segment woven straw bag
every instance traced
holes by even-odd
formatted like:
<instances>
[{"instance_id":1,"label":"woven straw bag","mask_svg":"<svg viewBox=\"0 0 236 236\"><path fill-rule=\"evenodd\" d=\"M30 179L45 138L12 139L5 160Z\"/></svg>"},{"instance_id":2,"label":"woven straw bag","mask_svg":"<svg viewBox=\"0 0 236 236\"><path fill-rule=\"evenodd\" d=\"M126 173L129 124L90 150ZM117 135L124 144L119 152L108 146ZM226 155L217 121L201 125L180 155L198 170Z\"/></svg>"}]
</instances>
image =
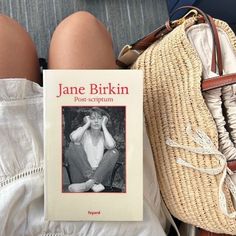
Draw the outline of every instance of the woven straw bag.
<instances>
[{"instance_id":1,"label":"woven straw bag","mask_svg":"<svg viewBox=\"0 0 236 236\"><path fill-rule=\"evenodd\" d=\"M209 88L222 87L222 84L231 84L235 82L235 74L230 77L222 76L216 84L215 78L202 83L203 65L198 54L186 34L186 30L193 25L202 23L196 21L196 14L202 19L202 12L189 13L189 18L176 22L170 22L145 38L149 43L144 46L142 39L137 42L142 46L135 49L135 44L125 48L119 58L122 65L131 63L139 55L132 68L144 70L144 110L147 128L155 160L158 180L160 184L161 193L165 203L172 214L180 220L215 233L236 234L236 213L233 201L236 197L236 187L232 180L233 168L229 168L234 161L228 163L226 156L219 150L219 133L214 119L203 97L201 86ZM218 20L214 20L215 26L226 34L236 55L236 39L234 34L226 23ZM219 52L215 52L216 62L219 68ZM210 81L214 87L206 83ZM155 34L156 41L152 40ZM164 39L159 37L165 35Z\"/></svg>"}]
</instances>

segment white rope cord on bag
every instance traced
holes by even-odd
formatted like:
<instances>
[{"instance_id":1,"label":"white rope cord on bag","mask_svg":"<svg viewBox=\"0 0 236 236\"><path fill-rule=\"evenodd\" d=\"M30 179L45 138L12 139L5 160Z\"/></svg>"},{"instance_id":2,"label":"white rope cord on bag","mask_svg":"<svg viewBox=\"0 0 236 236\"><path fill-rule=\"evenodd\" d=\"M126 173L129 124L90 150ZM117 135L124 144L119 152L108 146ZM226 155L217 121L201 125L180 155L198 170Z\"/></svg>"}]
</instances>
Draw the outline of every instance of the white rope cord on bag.
<instances>
[{"instance_id":1,"label":"white rope cord on bag","mask_svg":"<svg viewBox=\"0 0 236 236\"><path fill-rule=\"evenodd\" d=\"M175 148L179 148L198 154L203 154L215 155L211 157L219 159L219 166L214 168L199 168L194 166L190 163L180 158L177 159L177 163L183 166L211 175L217 175L222 173L222 177L219 184L219 206L224 215L228 216L230 218L236 218L236 211L229 213L227 207L227 201L223 189L225 184L229 190L232 195L233 199L236 200L236 186L233 182L230 177L233 173L227 166L227 161L225 156L220 152L218 150L214 145L208 136L202 131L198 129L194 132L192 130L189 124L186 129L187 134L193 141L199 145L199 147L191 147L184 145L179 144L171 139L167 137L166 144Z\"/></svg>"}]
</instances>

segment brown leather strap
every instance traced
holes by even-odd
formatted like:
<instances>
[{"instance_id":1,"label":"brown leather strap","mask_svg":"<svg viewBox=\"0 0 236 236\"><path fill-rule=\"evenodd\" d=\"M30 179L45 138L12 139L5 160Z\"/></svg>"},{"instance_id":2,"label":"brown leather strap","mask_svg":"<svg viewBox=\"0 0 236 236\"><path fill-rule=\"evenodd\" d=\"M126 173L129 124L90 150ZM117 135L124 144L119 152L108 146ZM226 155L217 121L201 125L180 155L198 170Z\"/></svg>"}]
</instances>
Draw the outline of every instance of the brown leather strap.
<instances>
[{"instance_id":1,"label":"brown leather strap","mask_svg":"<svg viewBox=\"0 0 236 236\"><path fill-rule=\"evenodd\" d=\"M207 21L209 21L205 13L204 13L199 9L195 7L191 6L183 6L185 7L181 7L175 10L170 17L170 19L162 26L156 29L155 30L144 37L136 41L135 43L131 44L133 50L145 50L152 44L157 40L161 38L174 29L178 24L177 22L173 21L173 22L170 20L173 15L179 10L184 9L194 9L200 12L204 17Z\"/></svg>"},{"instance_id":2,"label":"brown leather strap","mask_svg":"<svg viewBox=\"0 0 236 236\"><path fill-rule=\"evenodd\" d=\"M217 72L216 69L216 63L218 66L218 72L221 77L222 74L223 76L223 67L222 58L220 42L218 32L214 21L212 17L208 15L209 16L207 16L211 24L211 28L213 35L214 39L213 41L214 43L213 48L212 61L211 70L215 73ZM217 57L217 62L216 60Z\"/></svg>"},{"instance_id":3,"label":"brown leather strap","mask_svg":"<svg viewBox=\"0 0 236 236\"><path fill-rule=\"evenodd\" d=\"M193 6L184 6L176 9L171 15L169 20L162 26L158 28L149 34L142 38L138 40L130 46L132 46L132 49L139 50L145 50L153 43L157 40L164 36L166 34L173 30L178 24L178 23L174 21L172 23L171 19L174 14L178 11L182 9L193 9L200 13L202 17L198 18L201 20L201 23L203 18L204 20L204 21L210 25L210 28L212 28L212 23L208 17L208 15L206 14L198 8ZM213 32L214 32L213 28L212 31Z\"/></svg>"},{"instance_id":4,"label":"brown leather strap","mask_svg":"<svg viewBox=\"0 0 236 236\"><path fill-rule=\"evenodd\" d=\"M205 22L204 21L210 26L213 36L213 63L212 61L213 66L211 67L215 70L212 72L216 72L216 52L214 51L217 51L217 57L220 57L220 50L218 37L217 31L213 20L207 15L202 11L196 7L192 6L184 6L175 10L170 17L170 18L166 23L166 24L158 28L149 34L133 43L131 46L132 50L136 50L143 51L145 50L152 44L156 41L160 39L174 29L178 24L178 22L174 21L173 22L170 20L173 15L178 11L182 9L193 9L202 15L197 19L201 22ZM120 66L124 67L128 67L130 65L126 65L118 60L117 59L117 64ZM217 61L223 61L219 58L217 58ZM216 48L217 45L217 50Z\"/></svg>"},{"instance_id":5,"label":"brown leather strap","mask_svg":"<svg viewBox=\"0 0 236 236\"><path fill-rule=\"evenodd\" d=\"M226 75L213 77L205 80L203 80L201 85L202 87L202 91L207 91L213 89L219 88L224 86L229 85L236 83L236 73L232 73L234 74L228 74Z\"/></svg>"},{"instance_id":6,"label":"brown leather strap","mask_svg":"<svg viewBox=\"0 0 236 236\"><path fill-rule=\"evenodd\" d=\"M200 13L205 21L210 27L212 33L213 39L212 56L212 60L211 69L215 74L217 71L216 65L218 65L218 69L219 75L223 75L223 68L221 51L220 42L217 29L215 23L213 19L210 15L205 14L203 11L198 8L194 6L184 6L179 8L178 8L174 11L170 17L170 18L178 11L182 9L193 9Z\"/></svg>"},{"instance_id":7,"label":"brown leather strap","mask_svg":"<svg viewBox=\"0 0 236 236\"><path fill-rule=\"evenodd\" d=\"M138 40L134 43L129 46L133 49L132 50L144 51L145 50L152 44L157 40L162 38L165 35L171 31L172 29L166 24L167 25L163 25L156 29L155 30L144 37ZM126 64L121 61L118 59L116 59L116 64L121 68L125 69L129 67L130 65L131 64Z\"/></svg>"},{"instance_id":8,"label":"brown leather strap","mask_svg":"<svg viewBox=\"0 0 236 236\"><path fill-rule=\"evenodd\" d=\"M217 88L235 83L236 83L236 74L224 75L223 77L223 67L221 49L219 37L216 26L213 19L208 15L199 9L193 6L184 6L177 9L170 17L171 18L178 10L185 9L193 9L202 15L197 17L197 22L206 22L210 27L212 33L213 39L212 55L212 59L211 70L216 74L218 69L219 76L202 81L202 91L206 91L212 89ZM167 34L177 26L179 22L173 21L168 20L165 25L158 28L143 38L140 39L131 45L131 50L135 50L140 51L140 54L152 44L157 40L160 39ZM117 65L123 68L127 68L131 65L127 65L121 61L117 60Z\"/></svg>"},{"instance_id":9,"label":"brown leather strap","mask_svg":"<svg viewBox=\"0 0 236 236\"><path fill-rule=\"evenodd\" d=\"M234 172L236 171L236 160L231 160L227 162L227 165L230 170Z\"/></svg>"},{"instance_id":10,"label":"brown leather strap","mask_svg":"<svg viewBox=\"0 0 236 236\"><path fill-rule=\"evenodd\" d=\"M229 236L231 235L221 234L214 233L201 229L200 229L198 235L196 236Z\"/></svg>"},{"instance_id":11,"label":"brown leather strap","mask_svg":"<svg viewBox=\"0 0 236 236\"><path fill-rule=\"evenodd\" d=\"M134 43L131 45L132 49L137 50L145 50L152 44L157 40L159 39L168 33L173 29L169 27L171 26L164 25L156 29L152 32L145 36L145 37L138 40Z\"/></svg>"},{"instance_id":12,"label":"brown leather strap","mask_svg":"<svg viewBox=\"0 0 236 236\"><path fill-rule=\"evenodd\" d=\"M223 77L223 65L222 58L221 47L219 37L216 26L213 19L208 15L209 20L211 23L211 28L213 32L214 41L215 45L213 48L212 62L211 69L215 74L216 72L216 64L217 64L219 76L218 76L211 78L202 81L202 91L207 91L212 89L219 88L224 86L229 85L236 83L236 74L232 74L224 75ZM216 60L217 57L217 62Z\"/></svg>"}]
</instances>

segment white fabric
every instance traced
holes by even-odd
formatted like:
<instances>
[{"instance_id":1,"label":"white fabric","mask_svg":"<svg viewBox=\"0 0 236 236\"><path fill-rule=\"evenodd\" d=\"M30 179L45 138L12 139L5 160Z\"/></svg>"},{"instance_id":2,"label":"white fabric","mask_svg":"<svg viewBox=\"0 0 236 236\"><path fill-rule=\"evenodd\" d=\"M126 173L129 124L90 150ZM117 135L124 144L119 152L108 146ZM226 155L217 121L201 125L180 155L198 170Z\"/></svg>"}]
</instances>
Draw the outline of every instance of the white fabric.
<instances>
[{"instance_id":1,"label":"white fabric","mask_svg":"<svg viewBox=\"0 0 236 236\"><path fill-rule=\"evenodd\" d=\"M236 159L236 91L236 84L214 89L203 93L206 103L216 123L217 128L218 132L219 142L219 147L220 151L224 154L226 160ZM197 51L202 62L203 68L203 79L207 79L218 75L211 72L212 50L212 34L210 29L207 24L200 24L191 27L187 30L187 34L190 41L193 45ZM224 74L236 73L236 54L232 46L226 33L222 30L218 28L218 33L220 41ZM229 180L226 181L230 189L236 189L236 173L231 173L225 178ZM224 117L222 107L222 102L226 109L227 115L227 119ZM235 207L236 205L236 191L233 191L232 194ZM234 214L229 214L235 217L236 213L235 211ZM224 213L227 213L225 208ZM226 126L228 126L228 131L226 127Z\"/></svg>"},{"instance_id":2,"label":"white fabric","mask_svg":"<svg viewBox=\"0 0 236 236\"><path fill-rule=\"evenodd\" d=\"M223 88L219 88L208 91L203 93L207 105L216 123L219 137L220 151L225 155L227 159L236 159L236 148L230 137L235 137L236 129L235 125L236 119L236 104L235 85L230 85ZM207 24L200 24L190 27L188 31L187 30L188 37L190 41L196 49L202 62L203 68L203 79L207 79L218 75L211 72L212 52L212 34L210 29ZM221 47L223 64L224 74L236 73L236 55L225 32L218 28L218 33ZM222 104L223 102L227 110L227 114L229 126L231 129L230 134L226 128L226 120L223 114Z\"/></svg>"},{"instance_id":3,"label":"white fabric","mask_svg":"<svg viewBox=\"0 0 236 236\"><path fill-rule=\"evenodd\" d=\"M45 222L43 216L43 113L42 88L36 84L23 79L1 79L0 82L0 236L36 236L40 235L93 236L161 236L165 235L163 228L165 227L166 222L161 207L160 195L150 146L146 133L144 132L144 222Z\"/></svg>"},{"instance_id":4,"label":"white fabric","mask_svg":"<svg viewBox=\"0 0 236 236\"><path fill-rule=\"evenodd\" d=\"M105 144L104 136L102 135L100 135L98 142L97 141L96 146L92 141L92 139L91 134L89 130L85 130L84 134L81 141L83 145L85 151L87 155L87 158L92 168L97 168L100 162L103 157L104 151L104 142Z\"/></svg>"}]
</instances>

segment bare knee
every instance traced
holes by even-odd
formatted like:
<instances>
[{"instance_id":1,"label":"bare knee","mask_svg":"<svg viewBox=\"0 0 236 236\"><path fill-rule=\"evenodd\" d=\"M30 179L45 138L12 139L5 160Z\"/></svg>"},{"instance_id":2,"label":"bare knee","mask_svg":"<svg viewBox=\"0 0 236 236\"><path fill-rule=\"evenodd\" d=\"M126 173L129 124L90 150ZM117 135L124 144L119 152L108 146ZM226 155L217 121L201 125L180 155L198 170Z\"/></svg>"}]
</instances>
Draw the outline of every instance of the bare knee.
<instances>
[{"instance_id":1,"label":"bare knee","mask_svg":"<svg viewBox=\"0 0 236 236\"><path fill-rule=\"evenodd\" d=\"M19 24L17 21L10 17L6 15L2 14L0 14L0 23L2 27L11 25L15 24L15 25ZM2 28L1 29L2 31Z\"/></svg>"},{"instance_id":2,"label":"bare knee","mask_svg":"<svg viewBox=\"0 0 236 236\"><path fill-rule=\"evenodd\" d=\"M0 14L0 78L16 77L20 77L27 78L36 82L39 82L39 68L37 55L35 46L29 35L23 27L15 20L5 15Z\"/></svg>"},{"instance_id":3,"label":"bare knee","mask_svg":"<svg viewBox=\"0 0 236 236\"><path fill-rule=\"evenodd\" d=\"M67 17L59 24L57 28L61 29L59 28L63 27L70 26L74 27L73 26L77 27L79 25L83 25L85 29L88 25L90 26L96 24L97 24L98 21L96 17L90 13L85 11L79 11L72 14Z\"/></svg>"},{"instance_id":4,"label":"bare knee","mask_svg":"<svg viewBox=\"0 0 236 236\"><path fill-rule=\"evenodd\" d=\"M113 158L118 159L119 155L119 151L115 148L107 150L107 154Z\"/></svg>"},{"instance_id":5,"label":"bare knee","mask_svg":"<svg viewBox=\"0 0 236 236\"><path fill-rule=\"evenodd\" d=\"M0 13L0 24L4 23L2 24L4 24L13 22L14 20L8 16Z\"/></svg>"},{"instance_id":6,"label":"bare knee","mask_svg":"<svg viewBox=\"0 0 236 236\"><path fill-rule=\"evenodd\" d=\"M19 45L24 46L24 44L30 44L31 47L33 44L32 40L31 39L25 29L15 20L5 15L1 14L0 15L0 38L1 36L0 47L2 43L10 43L14 42L14 48Z\"/></svg>"},{"instance_id":7,"label":"bare knee","mask_svg":"<svg viewBox=\"0 0 236 236\"><path fill-rule=\"evenodd\" d=\"M77 12L69 16L62 21L55 30L52 38L50 47L49 52L49 68L70 68L72 69L77 68L114 68L115 64L115 58L113 53L112 44L112 40L110 35L103 24L94 16L90 12L80 11L82 12ZM60 61L63 61L64 65L60 65ZM106 56L102 56L103 53Z\"/></svg>"},{"instance_id":8,"label":"bare knee","mask_svg":"<svg viewBox=\"0 0 236 236\"><path fill-rule=\"evenodd\" d=\"M18 22L11 18L5 15L1 14L0 15L0 36L1 40L0 42L0 46L4 43L10 43L14 40L15 36L20 36L25 33L24 29L22 28ZM15 33L20 33L20 35L18 35ZM13 32L14 34L12 34Z\"/></svg>"},{"instance_id":9,"label":"bare knee","mask_svg":"<svg viewBox=\"0 0 236 236\"><path fill-rule=\"evenodd\" d=\"M81 31L86 32L86 34L92 33L95 30L99 30L107 36L111 43L111 38L105 27L95 16L88 12L84 11L80 11L75 13L65 18L57 27L54 33L54 35L56 35L62 31L63 31L63 33L67 32L74 33L72 32L76 33Z\"/></svg>"}]
</instances>

